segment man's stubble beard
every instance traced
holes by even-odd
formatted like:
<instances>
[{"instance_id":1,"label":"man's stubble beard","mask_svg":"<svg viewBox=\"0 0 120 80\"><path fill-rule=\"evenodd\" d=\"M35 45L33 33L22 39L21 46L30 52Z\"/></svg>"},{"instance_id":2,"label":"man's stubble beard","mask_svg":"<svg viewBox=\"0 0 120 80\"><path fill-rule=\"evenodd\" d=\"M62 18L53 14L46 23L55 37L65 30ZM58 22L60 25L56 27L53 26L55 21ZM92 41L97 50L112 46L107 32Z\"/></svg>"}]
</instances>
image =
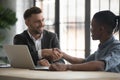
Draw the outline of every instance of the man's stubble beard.
<instances>
[{"instance_id":1,"label":"man's stubble beard","mask_svg":"<svg viewBox=\"0 0 120 80\"><path fill-rule=\"evenodd\" d=\"M34 31L31 31L35 34L42 34L44 29L40 30L39 31L34 29ZM31 24L30 27L32 30Z\"/></svg>"}]
</instances>

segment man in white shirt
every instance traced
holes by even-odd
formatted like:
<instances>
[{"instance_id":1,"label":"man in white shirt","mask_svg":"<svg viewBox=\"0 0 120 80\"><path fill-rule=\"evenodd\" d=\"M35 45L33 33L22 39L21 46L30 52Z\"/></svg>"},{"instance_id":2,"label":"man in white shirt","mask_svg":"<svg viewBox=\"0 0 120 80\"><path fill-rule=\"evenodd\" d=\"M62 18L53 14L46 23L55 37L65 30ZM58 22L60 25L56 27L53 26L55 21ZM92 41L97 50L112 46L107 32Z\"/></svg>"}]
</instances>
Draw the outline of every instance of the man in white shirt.
<instances>
[{"instance_id":1,"label":"man in white shirt","mask_svg":"<svg viewBox=\"0 0 120 80\"><path fill-rule=\"evenodd\" d=\"M57 62L64 63L63 59L61 59L61 57L59 53L53 53L52 48L60 48L58 39L56 34L51 32L44 29L44 18L42 12L43 11L39 8L37 7L33 7L31 8L26 10L24 14L25 25L26 24L28 28L28 29L23 32L23 33L15 35L14 40L14 44L17 45L27 45L29 49L35 65L37 65L38 61L40 64L41 62L39 62L39 61L44 58L45 61L46 59L47 63L55 63Z\"/></svg>"}]
</instances>

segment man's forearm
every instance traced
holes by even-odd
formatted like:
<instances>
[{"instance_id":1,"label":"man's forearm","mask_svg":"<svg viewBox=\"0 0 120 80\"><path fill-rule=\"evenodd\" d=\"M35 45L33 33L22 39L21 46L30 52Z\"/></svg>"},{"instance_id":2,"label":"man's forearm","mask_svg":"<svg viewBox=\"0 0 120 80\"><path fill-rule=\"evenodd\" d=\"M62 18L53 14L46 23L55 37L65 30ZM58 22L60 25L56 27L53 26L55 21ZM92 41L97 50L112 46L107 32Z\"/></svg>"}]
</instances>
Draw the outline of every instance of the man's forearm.
<instances>
[{"instance_id":1,"label":"man's forearm","mask_svg":"<svg viewBox=\"0 0 120 80\"><path fill-rule=\"evenodd\" d=\"M44 57L50 56L52 52L52 49L42 49L41 52L41 56Z\"/></svg>"}]
</instances>

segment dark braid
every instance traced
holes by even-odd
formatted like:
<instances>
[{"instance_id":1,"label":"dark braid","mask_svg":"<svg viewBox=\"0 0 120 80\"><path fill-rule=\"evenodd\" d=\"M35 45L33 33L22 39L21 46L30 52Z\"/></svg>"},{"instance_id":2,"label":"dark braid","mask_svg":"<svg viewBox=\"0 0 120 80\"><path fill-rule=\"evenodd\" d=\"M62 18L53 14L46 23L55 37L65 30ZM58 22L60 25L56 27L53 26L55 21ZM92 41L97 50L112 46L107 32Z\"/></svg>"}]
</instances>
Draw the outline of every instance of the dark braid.
<instances>
[{"instance_id":1,"label":"dark braid","mask_svg":"<svg viewBox=\"0 0 120 80\"><path fill-rule=\"evenodd\" d=\"M120 25L120 16L116 16L116 27L114 29L114 33L118 31L119 31Z\"/></svg>"}]
</instances>

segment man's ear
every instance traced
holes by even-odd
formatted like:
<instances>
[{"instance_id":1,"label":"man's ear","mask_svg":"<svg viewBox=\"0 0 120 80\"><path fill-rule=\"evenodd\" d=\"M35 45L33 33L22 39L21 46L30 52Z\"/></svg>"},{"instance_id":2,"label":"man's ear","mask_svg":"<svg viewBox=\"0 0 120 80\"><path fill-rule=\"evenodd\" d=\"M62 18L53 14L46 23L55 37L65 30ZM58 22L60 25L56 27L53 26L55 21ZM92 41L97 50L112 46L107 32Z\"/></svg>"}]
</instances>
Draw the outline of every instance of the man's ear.
<instances>
[{"instance_id":1,"label":"man's ear","mask_svg":"<svg viewBox=\"0 0 120 80\"><path fill-rule=\"evenodd\" d=\"M26 18L25 23L28 27L29 25L29 20L27 19Z\"/></svg>"}]
</instances>

